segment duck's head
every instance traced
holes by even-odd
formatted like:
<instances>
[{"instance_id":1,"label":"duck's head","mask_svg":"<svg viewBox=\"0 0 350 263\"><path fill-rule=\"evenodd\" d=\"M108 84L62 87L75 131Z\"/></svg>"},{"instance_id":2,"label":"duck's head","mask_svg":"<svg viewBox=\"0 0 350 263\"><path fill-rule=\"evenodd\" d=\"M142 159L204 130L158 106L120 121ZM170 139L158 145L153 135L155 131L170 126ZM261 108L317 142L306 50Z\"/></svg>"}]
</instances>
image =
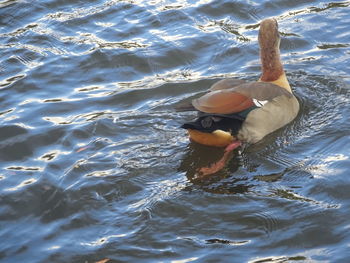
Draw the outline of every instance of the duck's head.
<instances>
[{"instance_id":1,"label":"duck's head","mask_svg":"<svg viewBox=\"0 0 350 263\"><path fill-rule=\"evenodd\" d=\"M280 60L280 51L279 53L280 38L278 30L278 25L277 20L273 18L269 18L262 21L260 25L259 33L258 37L260 48L260 54L262 65L262 73L261 81L274 81L284 73L282 64Z\"/></svg>"},{"instance_id":2,"label":"duck's head","mask_svg":"<svg viewBox=\"0 0 350 263\"><path fill-rule=\"evenodd\" d=\"M269 18L262 21L260 25L259 33L258 38L261 50L262 49L279 49L280 38L278 30L278 25L277 20L273 18Z\"/></svg>"}]
</instances>

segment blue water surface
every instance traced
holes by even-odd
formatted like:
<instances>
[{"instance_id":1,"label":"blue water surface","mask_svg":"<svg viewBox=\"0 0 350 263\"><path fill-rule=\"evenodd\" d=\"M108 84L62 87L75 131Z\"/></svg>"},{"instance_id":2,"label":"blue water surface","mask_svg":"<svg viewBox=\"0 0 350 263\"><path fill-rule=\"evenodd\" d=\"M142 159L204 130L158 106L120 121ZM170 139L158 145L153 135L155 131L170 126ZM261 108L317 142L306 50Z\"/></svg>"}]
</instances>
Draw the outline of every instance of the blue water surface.
<instances>
[{"instance_id":1,"label":"blue water surface","mask_svg":"<svg viewBox=\"0 0 350 263\"><path fill-rule=\"evenodd\" d=\"M112 0L81 1L53 0L32 1L22 0L1 0L0 6L0 262L267 262L349 262L350 164L350 103L350 1L298 1L276 0L268 1ZM281 37L281 56L290 84L301 105L301 110L295 121L242 151L235 151L225 169L210 177L198 178L196 170L216 161L223 155L223 149L201 146L189 142L185 131L179 128L183 122L194 119L194 112L175 112L174 107L201 94L217 80L228 77L256 80L261 75L257 37L260 20L273 16L278 20Z\"/></svg>"}]
</instances>

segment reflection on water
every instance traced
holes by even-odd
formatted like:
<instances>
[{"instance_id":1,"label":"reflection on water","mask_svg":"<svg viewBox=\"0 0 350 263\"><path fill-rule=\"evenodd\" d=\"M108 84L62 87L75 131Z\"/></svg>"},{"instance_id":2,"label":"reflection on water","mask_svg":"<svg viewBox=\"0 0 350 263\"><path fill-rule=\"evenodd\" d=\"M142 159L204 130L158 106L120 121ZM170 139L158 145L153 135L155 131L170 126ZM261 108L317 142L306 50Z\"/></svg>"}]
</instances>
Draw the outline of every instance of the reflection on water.
<instances>
[{"instance_id":1,"label":"reflection on water","mask_svg":"<svg viewBox=\"0 0 350 263\"><path fill-rule=\"evenodd\" d=\"M0 2L0 168L0 262L132 262L136 261L227 262L264 262L315 261L345 262L349 255L348 248L349 180L347 175L349 166L349 68L350 40L348 32L350 1L344 1L159 1L60 1L54 0L35 2L9 0ZM206 147L190 143L180 124L193 118L193 112L174 112L174 106L199 95L219 79L231 77L253 80L258 79L260 70L257 34L260 19L275 16L280 24L282 57L289 80L301 105L300 113L294 122L270 135L258 144L233 152L225 169L212 176L200 177L197 169L215 162L223 155L223 149Z\"/></svg>"},{"instance_id":2,"label":"reflection on water","mask_svg":"<svg viewBox=\"0 0 350 263\"><path fill-rule=\"evenodd\" d=\"M181 163L178 169L180 172L184 172L189 181L195 185L198 185L202 189L206 191L219 194L224 193L230 194L247 192L250 186L245 185L246 179L233 176L234 172L239 168L240 162L236 152L232 154L230 160L225 169L222 170L212 175L202 175L199 171L200 168L209 166L219 160L223 156L224 149L204 146L194 143L188 144L187 150L182 158Z\"/></svg>"}]
</instances>

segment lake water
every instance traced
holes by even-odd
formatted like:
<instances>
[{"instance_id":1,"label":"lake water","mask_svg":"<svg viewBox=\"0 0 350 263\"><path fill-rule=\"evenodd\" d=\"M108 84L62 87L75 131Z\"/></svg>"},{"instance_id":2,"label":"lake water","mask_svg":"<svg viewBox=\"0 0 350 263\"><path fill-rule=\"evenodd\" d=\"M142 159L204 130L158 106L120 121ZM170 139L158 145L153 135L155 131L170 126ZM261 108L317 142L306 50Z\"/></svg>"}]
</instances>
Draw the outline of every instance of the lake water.
<instances>
[{"instance_id":1,"label":"lake water","mask_svg":"<svg viewBox=\"0 0 350 263\"><path fill-rule=\"evenodd\" d=\"M255 262L349 262L350 258L350 35L350 1L298 1L282 0L264 1L126 0L74 1L62 0L0 0L0 262ZM197 178L196 169L214 162L222 156L223 149L200 146L189 142L185 131L178 127L195 116L193 112L175 112L175 106L200 94L217 80L228 77L256 80L260 73L257 37L260 20L274 16L279 22L282 58L290 83L301 104L301 111L295 121L241 152L235 151L225 169L208 178Z\"/></svg>"}]
</instances>

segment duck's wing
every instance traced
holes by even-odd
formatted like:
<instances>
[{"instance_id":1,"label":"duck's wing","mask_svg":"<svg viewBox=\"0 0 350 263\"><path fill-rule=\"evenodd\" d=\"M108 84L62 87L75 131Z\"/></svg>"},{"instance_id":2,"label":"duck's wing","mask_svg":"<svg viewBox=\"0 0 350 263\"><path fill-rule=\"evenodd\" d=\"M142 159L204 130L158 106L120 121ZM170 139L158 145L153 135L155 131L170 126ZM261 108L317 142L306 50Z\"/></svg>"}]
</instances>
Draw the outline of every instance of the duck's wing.
<instances>
[{"instance_id":1,"label":"duck's wing","mask_svg":"<svg viewBox=\"0 0 350 263\"><path fill-rule=\"evenodd\" d=\"M242 84L247 83L247 81L246 80L236 79L231 78L229 79L224 79L219 81L215 83L210 87L209 91L222 90L226 89L230 89Z\"/></svg>"},{"instance_id":2,"label":"duck's wing","mask_svg":"<svg viewBox=\"0 0 350 263\"><path fill-rule=\"evenodd\" d=\"M231 78L229 79L224 79L216 82L212 85L208 91L209 92L219 90L231 89L241 84L247 83L247 81L246 80L236 79ZM184 112L185 111L197 111L197 109L193 106L192 101L184 101L186 102L181 102L179 103L174 107L176 111Z\"/></svg>"},{"instance_id":3,"label":"duck's wing","mask_svg":"<svg viewBox=\"0 0 350 263\"><path fill-rule=\"evenodd\" d=\"M254 106L254 99L261 101L271 100L276 97L284 95L288 97L292 97L292 94L280 86L271 83L261 82L248 82L234 86L229 87L230 83L234 83L230 79L217 82L211 89L212 91L192 101L192 104L197 110L208 113L213 113L226 114L239 112ZM221 87L221 90L216 88Z\"/></svg>"},{"instance_id":4,"label":"duck's wing","mask_svg":"<svg viewBox=\"0 0 350 263\"><path fill-rule=\"evenodd\" d=\"M275 84L266 82L249 82L237 86L231 89L229 89L233 92L237 92L248 97L255 99L260 101L271 100L276 97L284 95L290 98L293 96L289 91Z\"/></svg>"},{"instance_id":5,"label":"duck's wing","mask_svg":"<svg viewBox=\"0 0 350 263\"><path fill-rule=\"evenodd\" d=\"M179 103L174 107L177 112L193 111L197 111L197 110L193 105L191 101L185 101L187 102L183 102Z\"/></svg>"},{"instance_id":6,"label":"duck's wing","mask_svg":"<svg viewBox=\"0 0 350 263\"><path fill-rule=\"evenodd\" d=\"M217 90L206 94L199 98L192 100L192 104L197 110L208 113L213 113L226 114L239 112L244 110L254 105L254 103L252 99L240 93L231 91L226 89L227 90Z\"/></svg>"}]
</instances>

